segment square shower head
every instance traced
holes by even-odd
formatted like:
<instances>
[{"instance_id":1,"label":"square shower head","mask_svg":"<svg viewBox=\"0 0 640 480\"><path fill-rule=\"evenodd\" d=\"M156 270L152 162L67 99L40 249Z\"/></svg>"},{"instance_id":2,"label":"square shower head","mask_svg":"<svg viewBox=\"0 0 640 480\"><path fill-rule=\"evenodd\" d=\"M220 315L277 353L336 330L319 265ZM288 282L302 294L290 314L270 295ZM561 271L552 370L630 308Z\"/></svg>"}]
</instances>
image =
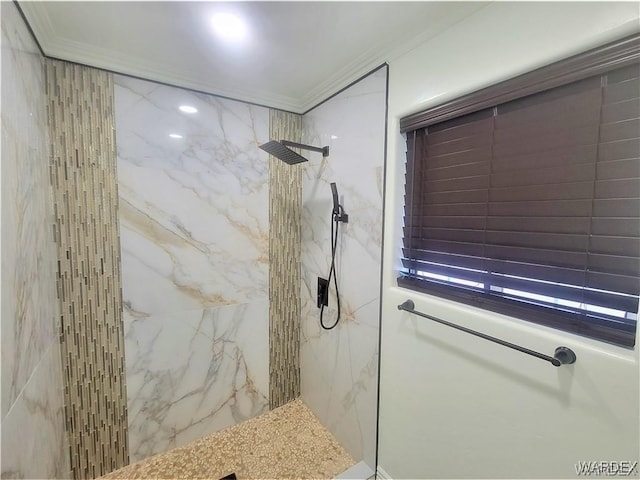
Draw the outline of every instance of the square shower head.
<instances>
[{"instance_id":1,"label":"square shower head","mask_svg":"<svg viewBox=\"0 0 640 480\"><path fill-rule=\"evenodd\" d=\"M293 151L279 142L274 140L259 146L263 150L290 165L291 165L308 161L307 159Z\"/></svg>"}]
</instances>

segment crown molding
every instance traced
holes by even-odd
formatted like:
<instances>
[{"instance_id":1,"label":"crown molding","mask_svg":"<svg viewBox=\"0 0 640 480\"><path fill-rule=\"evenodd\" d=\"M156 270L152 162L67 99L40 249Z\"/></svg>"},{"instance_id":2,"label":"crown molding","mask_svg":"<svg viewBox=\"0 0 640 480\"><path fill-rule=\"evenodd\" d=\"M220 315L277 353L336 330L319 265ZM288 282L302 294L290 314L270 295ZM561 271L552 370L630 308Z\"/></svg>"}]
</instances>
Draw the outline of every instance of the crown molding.
<instances>
[{"instance_id":1,"label":"crown molding","mask_svg":"<svg viewBox=\"0 0 640 480\"><path fill-rule=\"evenodd\" d=\"M435 37L447 29L469 17L475 14L480 10L488 6L492 2L478 1L473 10L467 10L464 14L459 16L452 22L445 20L432 24L429 29L417 35L407 34L402 35L390 42L386 39L372 46L359 56L346 67L338 71L323 82L319 84L301 99L304 113L311 110L341 90L364 76L381 65L388 63L410 51L419 45Z\"/></svg>"},{"instance_id":2,"label":"crown molding","mask_svg":"<svg viewBox=\"0 0 640 480\"><path fill-rule=\"evenodd\" d=\"M128 56L105 49L93 46L87 48L83 43L57 39L48 44L46 53L48 57L81 64L125 75L200 92L260 106L267 108L273 108L301 114L301 105L293 98L285 96L275 95L265 91L248 90L240 88L229 89L211 82L203 82L171 69L168 65L142 61L136 57Z\"/></svg>"},{"instance_id":3,"label":"crown molding","mask_svg":"<svg viewBox=\"0 0 640 480\"><path fill-rule=\"evenodd\" d=\"M378 67L414 48L421 43L437 35L454 24L472 15L490 2L477 2L477 7L458 16L453 23L445 19L432 25L430 29L418 35L402 34L393 39L382 39L365 51L348 65L339 70L310 90L300 98L274 94L264 90L246 89L236 86L232 88L216 83L210 77L205 81L174 70L169 65L149 61L96 46L70 40L57 34L45 8L37 8L36 3L23 0L18 3L44 53L48 57L81 64L122 74L248 103L302 114L314 108Z\"/></svg>"},{"instance_id":4,"label":"crown molding","mask_svg":"<svg viewBox=\"0 0 640 480\"><path fill-rule=\"evenodd\" d=\"M126 55L96 46L84 44L63 38L56 34L46 10L41 8L34 8L33 2L23 1L18 3L25 16L45 55L50 58L76 63L113 72L119 74L127 75L191 90L265 107L300 113L304 112L304 105L292 97L277 95L264 91L250 91L240 88L228 89L211 82L203 82L173 71L167 65L147 62L136 57Z\"/></svg>"}]
</instances>

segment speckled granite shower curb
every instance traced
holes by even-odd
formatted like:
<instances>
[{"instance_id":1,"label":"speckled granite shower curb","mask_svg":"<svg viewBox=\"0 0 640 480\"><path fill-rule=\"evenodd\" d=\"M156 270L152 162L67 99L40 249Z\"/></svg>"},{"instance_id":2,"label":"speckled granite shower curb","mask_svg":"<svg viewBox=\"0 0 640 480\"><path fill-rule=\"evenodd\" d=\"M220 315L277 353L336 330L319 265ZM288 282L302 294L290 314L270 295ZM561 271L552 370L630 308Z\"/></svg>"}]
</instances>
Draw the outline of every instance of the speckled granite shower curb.
<instances>
[{"instance_id":1,"label":"speckled granite shower curb","mask_svg":"<svg viewBox=\"0 0 640 480\"><path fill-rule=\"evenodd\" d=\"M58 266L57 287L61 310L60 342L64 382L66 428L70 444L71 469L75 478L94 478L126 465L128 460L127 409L125 383L117 187L112 74L83 66L47 59L45 71L51 146L50 169L54 203L54 236L58 251Z\"/></svg>"},{"instance_id":2,"label":"speckled granite shower curb","mask_svg":"<svg viewBox=\"0 0 640 480\"><path fill-rule=\"evenodd\" d=\"M278 407L298 397L300 393L300 361L299 357L300 337L300 293L301 275L300 270L302 191L302 171L299 165L288 165L272 156L269 156L269 258L270 262L269 285L269 331L270 336L269 397L271 409ZM270 139L301 142L302 119L300 115L270 109Z\"/></svg>"}]
</instances>

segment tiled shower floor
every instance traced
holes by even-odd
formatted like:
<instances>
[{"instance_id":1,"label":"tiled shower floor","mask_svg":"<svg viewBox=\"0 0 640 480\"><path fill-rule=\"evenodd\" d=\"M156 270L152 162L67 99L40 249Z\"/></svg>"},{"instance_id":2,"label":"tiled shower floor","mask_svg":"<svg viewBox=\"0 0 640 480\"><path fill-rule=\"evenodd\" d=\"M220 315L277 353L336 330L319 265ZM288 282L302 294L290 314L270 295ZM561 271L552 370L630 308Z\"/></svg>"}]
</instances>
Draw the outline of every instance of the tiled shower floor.
<instances>
[{"instance_id":1,"label":"tiled shower floor","mask_svg":"<svg viewBox=\"0 0 640 480\"><path fill-rule=\"evenodd\" d=\"M355 464L354 460L325 428L301 400L297 399L267 413L190 443L186 445L146 459L113 472L103 477L107 479L219 479L233 472L240 479L330 479Z\"/></svg>"}]
</instances>

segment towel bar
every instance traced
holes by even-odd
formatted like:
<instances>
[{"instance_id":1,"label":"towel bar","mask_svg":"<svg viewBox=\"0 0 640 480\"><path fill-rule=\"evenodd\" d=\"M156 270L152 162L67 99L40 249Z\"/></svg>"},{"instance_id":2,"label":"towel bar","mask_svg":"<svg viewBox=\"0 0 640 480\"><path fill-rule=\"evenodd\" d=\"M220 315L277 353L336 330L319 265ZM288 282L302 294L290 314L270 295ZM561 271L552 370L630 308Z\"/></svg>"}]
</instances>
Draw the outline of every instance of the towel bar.
<instances>
[{"instance_id":1,"label":"towel bar","mask_svg":"<svg viewBox=\"0 0 640 480\"><path fill-rule=\"evenodd\" d=\"M559 367L564 364L573 364L576 360L576 355L570 348L562 346L556 348L553 357L488 335L476 331L468 328L457 325L441 319L415 310L415 304L411 299L404 302L397 306L398 310L402 310L459 330L521 352L544 360L549 362L554 366Z\"/></svg>"}]
</instances>

